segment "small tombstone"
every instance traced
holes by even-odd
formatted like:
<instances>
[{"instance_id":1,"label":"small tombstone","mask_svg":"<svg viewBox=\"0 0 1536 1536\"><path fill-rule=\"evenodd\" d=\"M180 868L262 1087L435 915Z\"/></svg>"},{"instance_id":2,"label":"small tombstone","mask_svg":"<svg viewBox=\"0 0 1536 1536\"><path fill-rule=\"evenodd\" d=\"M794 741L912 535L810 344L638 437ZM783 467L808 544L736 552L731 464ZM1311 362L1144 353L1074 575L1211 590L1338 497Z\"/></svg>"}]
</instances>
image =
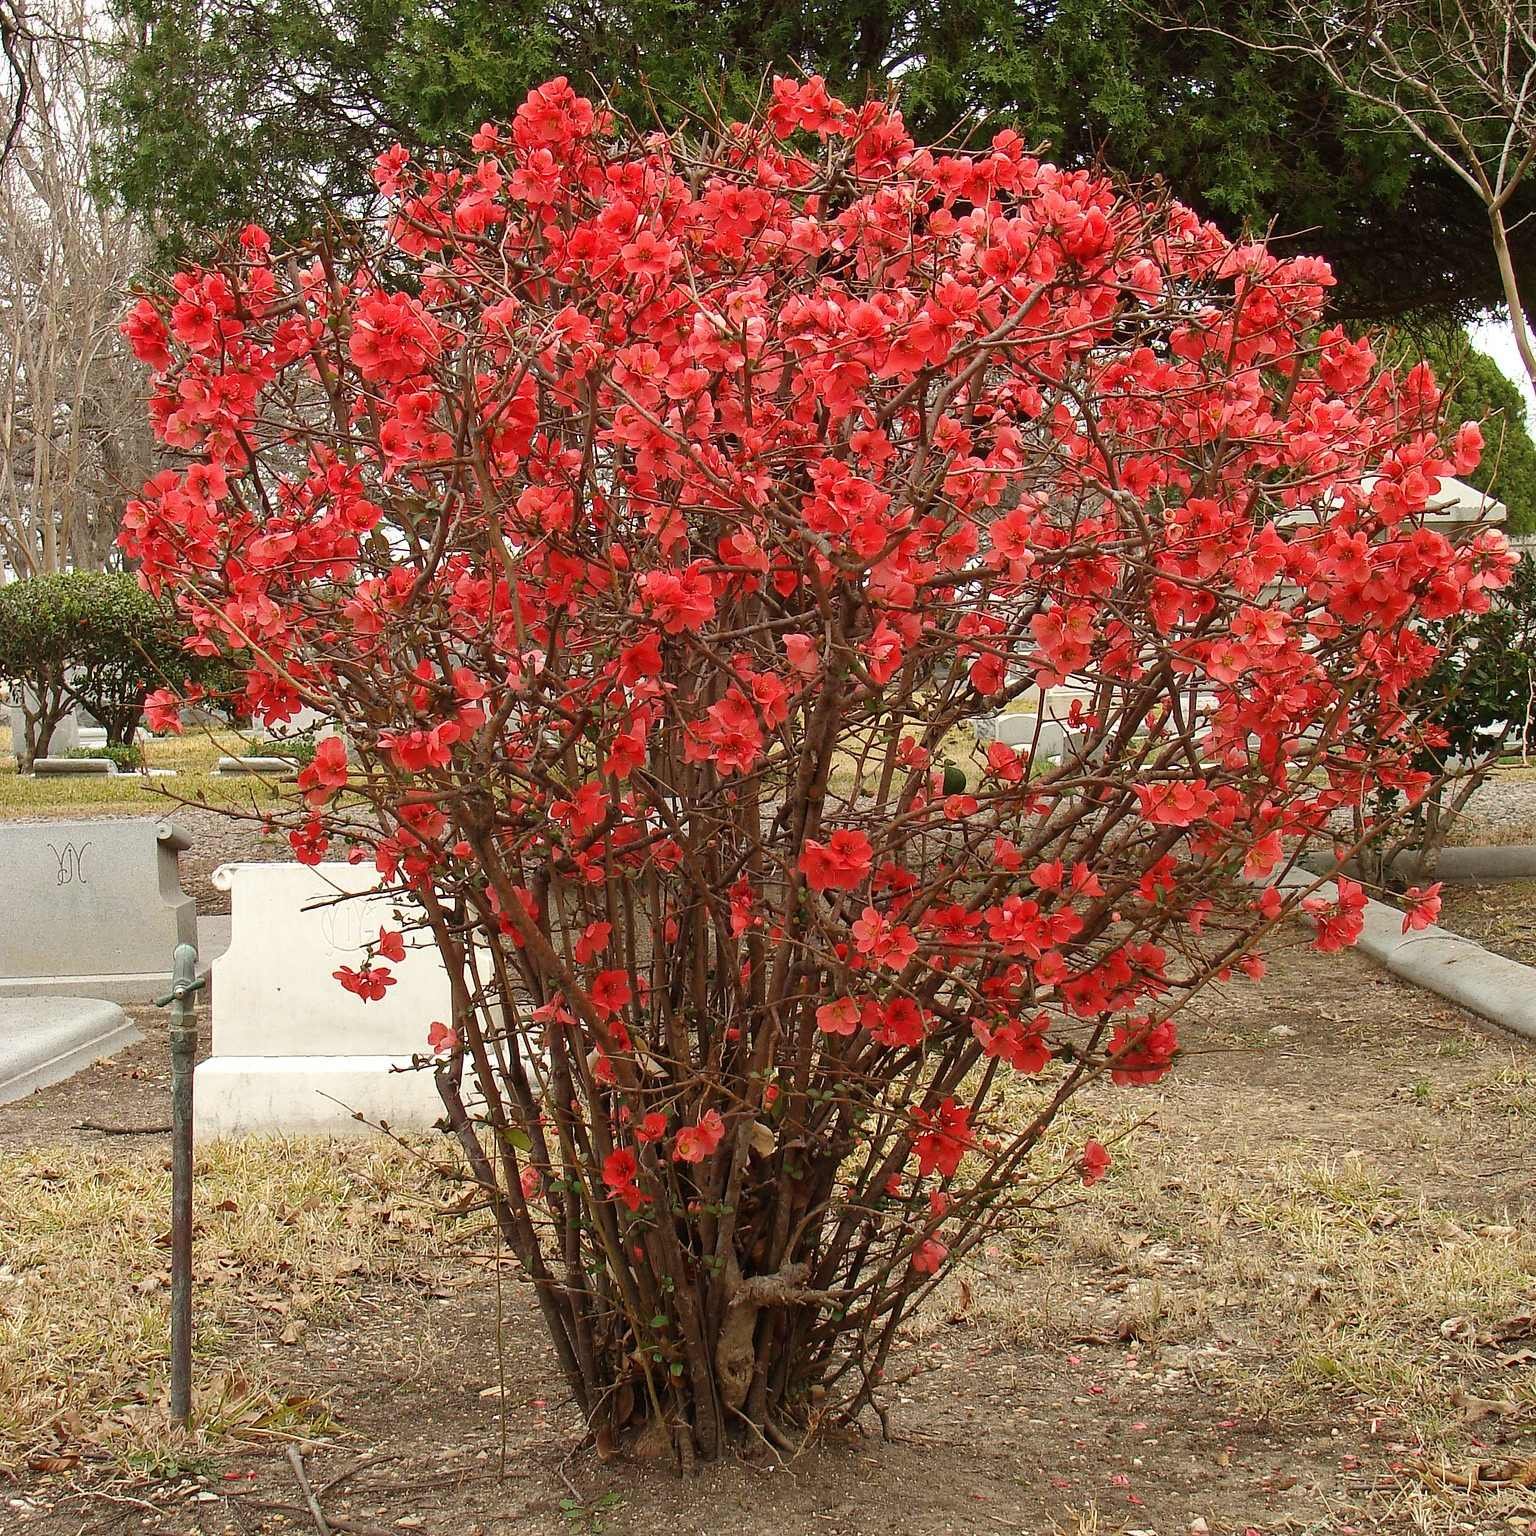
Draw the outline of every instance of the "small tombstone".
<instances>
[{"instance_id":1,"label":"small tombstone","mask_svg":"<svg viewBox=\"0 0 1536 1536\"><path fill-rule=\"evenodd\" d=\"M39 997L0 998L0 1103L11 1102L63 1080L95 1062L111 1056L142 1038L139 1031L116 1004L98 999L59 996Z\"/></svg>"},{"instance_id":2,"label":"small tombstone","mask_svg":"<svg viewBox=\"0 0 1536 1536\"><path fill-rule=\"evenodd\" d=\"M187 836L162 819L0 824L0 996L39 995L91 996L117 1002L148 1002L163 990L175 945L196 942L195 904L179 885L177 854L190 845Z\"/></svg>"},{"instance_id":3,"label":"small tombstone","mask_svg":"<svg viewBox=\"0 0 1536 1536\"><path fill-rule=\"evenodd\" d=\"M1060 757L1070 749L1080 737L1080 733L1053 719L1040 720L1036 714L1019 713L989 717L978 717L974 723L977 740L984 745L994 741L1017 748L1032 749L1036 758L1040 760Z\"/></svg>"},{"instance_id":4,"label":"small tombstone","mask_svg":"<svg viewBox=\"0 0 1536 1536\"><path fill-rule=\"evenodd\" d=\"M214 776L233 776L256 775L277 778L294 778L298 770L296 763L291 759L274 756L240 756L224 755L219 757Z\"/></svg>"},{"instance_id":5,"label":"small tombstone","mask_svg":"<svg viewBox=\"0 0 1536 1536\"><path fill-rule=\"evenodd\" d=\"M376 892L380 877L369 867L344 864L253 863L222 866L212 878L233 899L230 948L212 966L213 1054L197 1068L194 1098L197 1136L205 1139L244 1134L359 1132L381 1119L397 1129L426 1128L444 1114L430 1071L399 1072L414 1053L426 1053L430 1025L453 1017L449 981L436 949L413 940L403 962L385 962L396 981L378 1001L365 1001L343 990L333 972L363 964L363 948L383 928L399 928L393 896Z\"/></svg>"},{"instance_id":6,"label":"small tombstone","mask_svg":"<svg viewBox=\"0 0 1536 1536\"><path fill-rule=\"evenodd\" d=\"M113 775L117 771L113 762L106 758L76 758L47 756L34 759L30 769L35 776L106 775Z\"/></svg>"}]
</instances>

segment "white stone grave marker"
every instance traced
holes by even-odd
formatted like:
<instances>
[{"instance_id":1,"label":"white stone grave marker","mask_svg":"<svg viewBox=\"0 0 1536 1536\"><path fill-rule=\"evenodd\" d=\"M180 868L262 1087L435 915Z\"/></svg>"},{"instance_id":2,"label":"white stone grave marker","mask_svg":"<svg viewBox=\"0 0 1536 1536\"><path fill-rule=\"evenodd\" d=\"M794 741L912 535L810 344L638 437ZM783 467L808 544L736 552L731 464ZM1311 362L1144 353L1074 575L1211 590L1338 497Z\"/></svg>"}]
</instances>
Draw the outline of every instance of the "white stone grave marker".
<instances>
[{"instance_id":1,"label":"white stone grave marker","mask_svg":"<svg viewBox=\"0 0 1536 1536\"><path fill-rule=\"evenodd\" d=\"M232 894L232 934L229 948L214 964L212 974L213 1054L196 1069L194 1095L196 1134L201 1139L260 1133L346 1133L370 1130L353 1112L400 1129L427 1127L444 1114L431 1071L399 1071L414 1053L426 1054L430 1025L452 1019L450 983L437 951L413 936L403 962L385 961L397 981L379 1001L365 1001L343 989L333 972L363 965L363 946L383 928L402 928L394 913L398 898L376 891L380 879L372 867L343 864L254 863L225 865L214 873L214 883Z\"/></svg>"}]
</instances>

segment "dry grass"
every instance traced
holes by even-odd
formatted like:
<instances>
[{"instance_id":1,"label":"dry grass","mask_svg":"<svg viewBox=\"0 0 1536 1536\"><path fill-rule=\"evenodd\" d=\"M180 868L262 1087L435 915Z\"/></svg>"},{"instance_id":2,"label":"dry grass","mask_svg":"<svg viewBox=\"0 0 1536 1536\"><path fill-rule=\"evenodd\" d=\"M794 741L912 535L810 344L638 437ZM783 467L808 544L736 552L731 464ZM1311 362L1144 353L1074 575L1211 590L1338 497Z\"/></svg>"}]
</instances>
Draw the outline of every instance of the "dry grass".
<instances>
[{"instance_id":1,"label":"dry grass","mask_svg":"<svg viewBox=\"0 0 1536 1536\"><path fill-rule=\"evenodd\" d=\"M1536 961L1536 880L1512 880L1445 887L1440 925L1510 959L1529 965Z\"/></svg>"},{"instance_id":2,"label":"dry grass","mask_svg":"<svg viewBox=\"0 0 1536 1536\"><path fill-rule=\"evenodd\" d=\"M1453 1451L1465 1441L1464 1395L1515 1401L1518 1411L1505 1417L1536 1422L1536 1378L1497 1362L1519 1339L1496 1343L1498 1325L1536 1308L1536 1233L1424 1202L1356 1158L1326 1159L1256 1148L1203 1163L1145 1137L1121 1149L1111 1174L1062 1225L1017 1246L1029 1290L1059 1298L1056 1306L1015 1313L1018 1331L1042 1345L1072 1336L1140 1341L1198 1359L1198 1369L1244 1416L1280 1423L1337 1411L1342 1402L1400 1425L1401 1437L1433 1450Z\"/></svg>"},{"instance_id":3,"label":"dry grass","mask_svg":"<svg viewBox=\"0 0 1536 1536\"><path fill-rule=\"evenodd\" d=\"M1155 1093L1093 1092L1059 1120L1036 1165L1066 1169L1090 1133L1113 1146L1114 1167L1098 1187L1060 1186L1063 1209L1030 1232L998 1240L912 1328L921 1337L963 1318L1001 1332L1049 1373L1065 1354L1100 1350L1101 1371L1133 1356L1224 1416L1308 1434L1337 1425L1341 1448L1388 1447L1397 1470L1322 1529L1484 1531L1532 1513L1533 1492L1510 1487L1470 1490L1443 1479L1517 1451L1487 1450L1487 1441L1529 1446L1536 1431L1536 1371L1519 1354L1535 1345L1536 1279L1536 1232L1489 1202L1475 1181L1493 1168L1460 1145L1467 1125L1495 1126L1517 1170L1536 1131L1536 1069L1526 1057L1456 1031L1423 1056L1370 1054L1384 1103L1414 1115L1419 1164L1400 1167L1390 1141L1363 1121L1336 1128L1334 1150L1306 1141L1250 1088L1236 1127L1213 1112L1209 1086L1167 1084ZM325 1369L303 1355L304 1328L348 1320L386 1280L431 1289L464 1270L418 1166L379 1143L251 1142L212 1147L200 1161L198 1197L198 1440L179 1446L165 1437L166 1251L160 1246L168 1184L160 1157L56 1150L0 1159L0 1464L65 1468L82 1455L141 1473L170 1470L229 1436L307 1434L329 1428L325 1401L292 1395L291 1382L325 1380ZM1058 1516L1059 1530L1110 1535L1129 1529L1122 1515L1090 1506ZM1351 1137L1376 1146L1378 1161L1349 1150ZM1011 1089L1023 1114L1034 1097L1027 1083Z\"/></svg>"},{"instance_id":4,"label":"dry grass","mask_svg":"<svg viewBox=\"0 0 1536 1536\"><path fill-rule=\"evenodd\" d=\"M1136 1122L1124 1096L1077 1108L1059 1122L1044 1158L1068 1161L1088 1134L1114 1144L1114 1165L1100 1186L1071 1195L1071 1206L992 1250L961 1296L958 1277L914 1331L933 1332L967 1313L1049 1359L1097 1344L1182 1372L1234 1417L1274 1427L1357 1423L1398 1446L1405 1475L1358 1512L1370 1527L1434 1532L1494 1528L1464 1521L1536 1513L1536 1492L1519 1486L1467 1488L1450 1481L1481 1465L1486 1479L1531 1456L1536 1413L1536 1292L1536 1233L1528 1226L1424 1199L1357 1155L1322 1156L1269 1134L1207 1153L1196 1138ZM1454 1107L1512 1120L1511 1155L1517 1162L1536 1115L1536 1078L1528 1064L1489 1065ZM1506 1439L1525 1450L1488 1451L1487 1442ZM1080 1530L1099 1530L1089 1510Z\"/></svg>"},{"instance_id":5,"label":"dry grass","mask_svg":"<svg viewBox=\"0 0 1536 1536\"><path fill-rule=\"evenodd\" d=\"M166 1440L169 1259L165 1243L170 1179L160 1155L114 1151L88 1154L61 1147L0 1159L0 1470L25 1462L40 1470L65 1470L83 1456L143 1467L162 1453ZM442 1246L442 1225L425 1196L422 1166L386 1144L255 1140L216 1144L198 1159L196 1195L195 1320L195 1414L204 1435L293 1431L325 1423L325 1404L286 1396L279 1348L299 1343L307 1326L344 1317L362 1280L396 1279L430 1270Z\"/></svg>"}]
</instances>

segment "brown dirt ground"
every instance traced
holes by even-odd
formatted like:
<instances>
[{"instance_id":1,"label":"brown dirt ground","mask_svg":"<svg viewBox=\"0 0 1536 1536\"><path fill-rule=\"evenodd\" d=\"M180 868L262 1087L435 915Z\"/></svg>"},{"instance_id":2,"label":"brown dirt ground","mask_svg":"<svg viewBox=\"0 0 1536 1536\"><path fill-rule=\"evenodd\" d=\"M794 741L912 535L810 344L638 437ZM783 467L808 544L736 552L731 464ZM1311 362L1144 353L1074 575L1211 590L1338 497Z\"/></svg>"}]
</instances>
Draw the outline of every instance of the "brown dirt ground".
<instances>
[{"instance_id":1,"label":"brown dirt ground","mask_svg":"<svg viewBox=\"0 0 1536 1536\"><path fill-rule=\"evenodd\" d=\"M326 1403L332 1429L300 1445L314 1485L342 1530L459 1536L712 1535L923 1536L979 1532L1536 1532L1536 1491L1440 1492L1413 1463L1453 1454L1456 1465L1536 1457L1536 1372L1441 1342L1466 1320L1402 1323L1429 1374L1418 1388L1370 1378L1368 1348L1348 1356L1349 1307L1331 1323L1339 1357L1299 1385L1291 1320L1243 1294L1295 1279L1295 1329L1330 1286L1359 1283L1302 1251L1307 1228L1267 1217L1266 1181L1326 1174L1335 1212L1363 1188L1360 1222L1374 1232L1445 1206L1468 1244L1503 1245L1536 1226L1536 1054L1475 1032L1463 1017L1351 956L1320 957L1288 941L1274 949L1270 982L1210 1005L1185 1028L1187 1055L1163 1085L1116 1095L1149 1120L1120 1160L1147 1162L1121 1205L1098 1206L1074 1242L1074 1217L1011 1248L994 1246L963 1292L912 1331L891 1369L890 1439L830 1433L783 1465L732 1462L683 1481L666 1468L573 1451L577 1430L524 1285L504 1266L500 1350L494 1283L452 1284L448 1268L357 1280L353 1304L284 1351L259 1317L240 1341L280 1370L296 1398ZM156 1477L92 1463L0 1484L0 1532L40 1536L312 1530L281 1442L271 1437L180 1449L168 1439ZM115 1135L81 1125L149 1129L168 1120L164 1022L145 1010L146 1041L107 1063L0 1113L0 1153L114 1149L123 1156L164 1156L164 1134ZM1427 1448L1410 1397L1445 1397L1453 1391L1508 1404ZM1197 1227L1225 1196L1217 1179L1237 1179L1237 1202L1218 1214L1256 1270L1221 1268ZM1513 1274L1536 1311L1536 1270L1527 1247ZM505 1372L505 1469L496 1399L499 1368ZM1394 1328L1391 1299L1374 1325Z\"/></svg>"},{"instance_id":2,"label":"brown dirt ground","mask_svg":"<svg viewBox=\"0 0 1536 1536\"><path fill-rule=\"evenodd\" d=\"M1446 886L1442 894L1441 926L1522 964L1536 965L1536 880L1517 880Z\"/></svg>"}]
</instances>

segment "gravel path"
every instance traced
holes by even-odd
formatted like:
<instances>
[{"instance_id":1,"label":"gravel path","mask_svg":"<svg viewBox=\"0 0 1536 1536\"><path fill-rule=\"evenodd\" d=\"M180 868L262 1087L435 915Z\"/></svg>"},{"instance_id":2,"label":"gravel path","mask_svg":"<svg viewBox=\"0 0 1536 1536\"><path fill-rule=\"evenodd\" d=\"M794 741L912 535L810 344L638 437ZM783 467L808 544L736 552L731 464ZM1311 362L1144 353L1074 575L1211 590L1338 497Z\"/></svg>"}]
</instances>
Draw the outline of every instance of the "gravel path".
<instances>
[{"instance_id":1,"label":"gravel path","mask_svg":"<svg viewBox=\"0 0 1536 1536\"><path fill-rule=\"evenodd\" d=\"M1536 844L1536 767L1502 767L1475 795L1448 841L1460 845Z\"/></svg>"}]
</instances>

